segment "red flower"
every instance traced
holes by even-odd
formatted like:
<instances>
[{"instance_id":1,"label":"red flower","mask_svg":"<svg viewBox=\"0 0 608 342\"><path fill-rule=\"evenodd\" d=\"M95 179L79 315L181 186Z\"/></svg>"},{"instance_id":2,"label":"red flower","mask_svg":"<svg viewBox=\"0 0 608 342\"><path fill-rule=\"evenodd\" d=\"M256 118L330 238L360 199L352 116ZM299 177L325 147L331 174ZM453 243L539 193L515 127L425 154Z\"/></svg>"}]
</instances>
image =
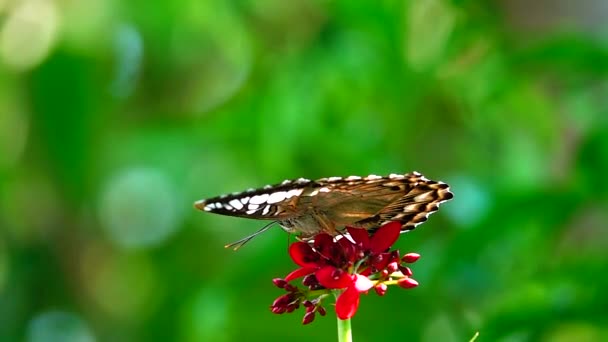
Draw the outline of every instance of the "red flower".
<instances>
[{"instance_id":1,"label":"red flower","mask_svg":"<svg viewBox=\"0 0 608 342\"><path fill-rule=\"evenodd\" d=\"M349 319L357 312L361 293L366 293L373 287L379 295L384 295L389 285L398 285L404 288L416 287L418 283L409 277L413 272L401 263L413 263L419 258L418 254L410 253L400 258L398 250L388 251L398 238L401 231L401 224L397 222L390 222L380 227L372 236L367 230L350 227L345 228L350 236L340 236L336 238L324 233L315 236L313 243L296 242L289 246L289 253L293 261L300 267L290 273L283 279L272 280L277 287L285 289L288 293L278 298L270 308L275 313L291 312L301 304L306 307L306 314L302 323L307 324L313 321L316 312L326 313L321 303L331 291L340 291L335 305L337 316L341 319ZM300 277L304 277L302 283L309 288L302 290L288 283Z\"/></svg>"},{"instance_id":2,"label":"red flower","mask_svg":"<svg viewBox=\"0 0 608 342\"><path fill-rule=\"evenodd\" d=\"M351 277L352 281L343 293L336 299L336 312L338 317L343 320L351 318L356 312L359 305L361 293L366 292L374 286L374 284L370 279L365 276L356 274Z\"/></svg>"},{"instance_id":3,"label":"red flower","mask_svg":"<svg viewBox=\"0 0 608 342\"><path fill-rule=\"evenodd\" d=\"M369 251L373 254L378 254L387 250L396 242L401 232L401 223L394 221L386 224L379 228L370 238L368 234L367 230L350 227L346 228L358 247L364 251Z\"/></svg>"}]
</instances>

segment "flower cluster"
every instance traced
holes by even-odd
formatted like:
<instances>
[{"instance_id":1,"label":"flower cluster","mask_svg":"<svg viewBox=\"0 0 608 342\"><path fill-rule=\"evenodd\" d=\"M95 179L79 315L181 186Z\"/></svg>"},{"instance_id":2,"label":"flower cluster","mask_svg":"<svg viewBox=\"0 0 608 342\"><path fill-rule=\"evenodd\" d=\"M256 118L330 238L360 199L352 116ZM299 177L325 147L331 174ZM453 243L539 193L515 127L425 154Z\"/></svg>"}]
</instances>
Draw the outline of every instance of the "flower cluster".
<instances>
[{"instance_id":1,"label":"flower cluster","mask_svg":"<svg viewBox=\"0 0 608 342\"><path fill-rule=\"evenodd\" d=\"M404 265L419 260L420 254L410 253L401 256L398 250L389 250L400 234L401 226L400 222L388 222L370 236L367 230L350 227L346 228L350 237L335 238L325 233L317 235L312 243L298 241L289 246L289 253L294 262L300 267L287 275L284 279L278 278L273 280L274 285L288 292L275 300L270 308L273 313L280 314L293 311L302 305L307 309L302 324L312 323L317 312L323 316L327 312L322 305L324 299L332 295L337 296L335 307L338 319L349 319L357 312L361 293L366 293L373 288L378 295L383 296L390 285L397 285L403 288L412 288L419 285L412 277L412 270ZM300 277L305 288L299 288L289 282Z\"/></svg>"}]
</instances>

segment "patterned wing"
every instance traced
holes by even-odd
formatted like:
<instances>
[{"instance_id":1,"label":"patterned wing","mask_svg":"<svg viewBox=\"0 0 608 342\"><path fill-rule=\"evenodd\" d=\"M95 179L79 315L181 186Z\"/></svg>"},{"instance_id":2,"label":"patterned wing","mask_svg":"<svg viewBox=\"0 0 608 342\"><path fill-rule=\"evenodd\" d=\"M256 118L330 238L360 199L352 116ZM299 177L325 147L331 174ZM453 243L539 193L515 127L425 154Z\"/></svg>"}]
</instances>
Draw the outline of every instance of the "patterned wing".
<instances>
[{"instance_id":1,"label":"patterned wing","mask_svg":"<svg viewBox=\"0 0 608 342\"><path fill-rule=\"evenodd\" d=\"M453 194L450 190L448 184L427 179L419 173L406 174L407 184L403 186L404 195L395 201L385 207L375 215L358 223L365 225L369 224L372 226L377 227L389 221L399 221L402 225L402 232L411 230L428 219L429 215L437 211L440 204L453 198Z\"/></svg>"},{"instance_id":2,"label":"patterned wing","mask_svg":"<svg viewBox=\"0 0 608 342\"><path fill-rule=\"evenodd\" d=\"M334 232L346 225L366 228L373 230L388 221L400 221L404 232L427 220L428 215L437 210L439 204L454 197L446 183L429 180L416 171L405 175L392 174L386 177L372 175L365 177L352 176L344 178L340 177L323 178L315 181L306 179L288 180L279 184L199 201L194 204L197 209L219 214L257 219L279 220L286 230L303 232L312 235L321 231Z\"/></svg>"},{"instance_id":3,"label":"patterned wing","mask_svg":"<svg viewBox=\"0 0 608 342\"><path fill-rule=\"evenodd\" d=\"M298 207L298 200L303 191L311 186L313 182L307 179L301 178L296 180L287 180L279 184L266 186L258 189L250 189L243 192L220 196L195 202L194 206L198 209L209 212L223 215L265 220L284 220L299 215L300 207Z\"/></svg>"},{"instance_id":4,"label":"patterned wing","mask_svg":"<svg viewBox=\"0 0 608 342\"><path fill-rule=\"evenodd\" d=\"M427 219L430 214L438 210L439 204L452 198L453 194L449 191L449 187L446 183L429 180L416 171L405 175L392 174L387 177L371 176L363 178L351 177L339 180L335 177L316 181L331 190L317 196L314 202L316 207L323 208L326 216L337 225L349 225L366 228L373 230L388 221L401 221L403 231L409 231Z\"/></svg>"}]
</instances>

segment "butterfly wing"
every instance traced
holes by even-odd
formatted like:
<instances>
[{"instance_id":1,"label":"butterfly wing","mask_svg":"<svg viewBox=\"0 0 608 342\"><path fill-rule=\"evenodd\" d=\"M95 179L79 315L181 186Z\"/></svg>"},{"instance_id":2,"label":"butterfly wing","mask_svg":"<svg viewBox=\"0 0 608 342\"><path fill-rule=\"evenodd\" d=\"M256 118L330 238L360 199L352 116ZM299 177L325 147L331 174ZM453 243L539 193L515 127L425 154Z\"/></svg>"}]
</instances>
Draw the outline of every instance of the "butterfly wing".
<instances>
[{"instance_id":1,"label":"butterfly wing","mask_svg":"<svg viewBox=\"0 0 608 342\"><path fill-rule=\"evenodd\" d=\"M330 190L324 193L320 191L314 202L316 207L324 208L324 214L337 225L346 225L374 229L389 221L399 221L402 225L402 231L409 231L426 220L430 214L438 210L439 204L452 198L453 194L449 190L449 186L445 183L428 180L418 172L403 175L391 175L387 177L369 176L365 178L351 180L347 178L342 181L327 179L317 181Z\"/></svg>"},{"instance_id":2,"label":"butterfly wing","mask_svg":"<svg viewBox=\"0 0 608 342\"><path fill-rule=\"evenodd\" d=\"M282 183L257 189L250 189L243 192L230 194L197 201L194 205L197 209L217 214L263 220L285 220L298 215L302 210L298 203L298 199L303 192L313 186L313 181L301 178L296 180L287 180Z\"/></svg>"},{"instance_id":3,"label":"butterfly wing","mask_svg":"<svg viewBox=\"0 0 608 342\"><path fill-rule=\"evenodd\" d=\"M296 180L287 180L280 184L212 198L195 202L195 207L201 210L218 214L264 220L279 220L282 226L290 231L306 232L309 236L322 231L333 231L347 225L374 230L387 221L401 221L403 231L410 230L427 219L428 215L437 210L439 204L453 197L447 184L426 179L421 173L414 172L403 175L392 174L386 177L372 175L365 177L352 176L347 178L337 177L324 178L314 181L301 178Z\"/></svg>"}]
</instances>

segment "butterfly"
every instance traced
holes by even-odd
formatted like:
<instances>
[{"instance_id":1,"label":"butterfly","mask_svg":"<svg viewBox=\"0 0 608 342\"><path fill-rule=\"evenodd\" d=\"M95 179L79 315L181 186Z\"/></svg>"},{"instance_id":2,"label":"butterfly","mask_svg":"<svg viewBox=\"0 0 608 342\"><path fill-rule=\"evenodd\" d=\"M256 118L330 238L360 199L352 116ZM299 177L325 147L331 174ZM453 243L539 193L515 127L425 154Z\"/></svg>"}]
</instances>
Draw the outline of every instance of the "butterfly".
<instances>
[{"instance_id":1,"label":"butterfly","mask_svg":"<svg viewBox=\"0 0 608 342\"><path fill-rule=\"evenodd\" d=\"M197 201L193 205L198 209L212 213L253 219L274 221L254 234L227 246L239 247L276 222L287 232L296 234L300 240L311 240L316 235L323 232L334 236L341 235L345 226L364 228L372 232L385 223L396 220L402 224L402 232L409 231L427 220L428 216L439 209L439 204L454 198L447 183L426 179L419 171L405 174L391 174L385 177L374 175L363 177L356 176L323 178L316 180L301 178L263 187Z\"/></svg>"}]
</instances>

